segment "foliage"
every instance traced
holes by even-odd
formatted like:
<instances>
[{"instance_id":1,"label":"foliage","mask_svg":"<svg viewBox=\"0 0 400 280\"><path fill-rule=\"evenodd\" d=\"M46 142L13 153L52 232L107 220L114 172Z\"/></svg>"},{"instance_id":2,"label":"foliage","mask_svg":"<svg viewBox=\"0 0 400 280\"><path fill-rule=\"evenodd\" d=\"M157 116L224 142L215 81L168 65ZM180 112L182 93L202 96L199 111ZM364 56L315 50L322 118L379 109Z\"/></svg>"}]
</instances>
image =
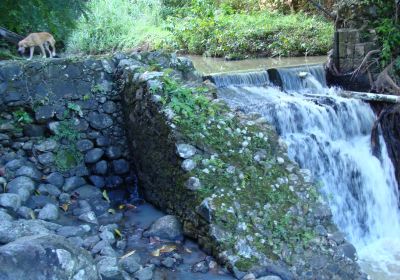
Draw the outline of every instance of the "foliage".
<instances>
[{"instance_id":1,"label":"foliage","mask_svg":"<svg viewBox=\"0 0 400 280\"><path fill-rule=\"evenodd\" d=\"M160 15L161 5L160 0L116 0L112 1L104 0L90 0L87 5L88 12L79 19L76 28L71 35L67 44L67 50L71 52L101 53L117 50L124 50L131 49L147 41L157 42L160 37L165 36L166 32L161 28Z\"/></svg>"},{"instance_id":2,"label":"foliage","mask_svg":"<svg viewBox=\"0 0 400 280\"><path fill-rule=\"evenodd\" d=\"M84 0L69 0L67 5L64 0L33 0L27 1L1 0L0 19L0 25L10 30L23 35L33 32L46 31L51 32L55 37L57 41L63 41L75 25L75 20L80 14L84 12Z\"/></svg>"},{"instance_id":3,"label":"foliage","mask_svg":"<svg viewBox=\"0 0 400 280\"><path fill-rule=\"evenodd\" d=\"M209 17L205 17L189 16L184 19L174 18L170 18L168 28L173 36L171 41L164 40L164 47L171 49L177 48L185 51L189 53L200 54L206 54L212 56L243 56L248 55L252 56L259 55L267 56L274 55L294 56L306 54L311 55L324 54L330 49L331 45L333 30L332 25L321 18L315 17L308 17L304 14L298 14L283 16L282 14L269 12L258 12L250 15L246 14L217 15Z\"/></svg>"},{"instance_id":4,"label":"foliage","mask_svg":"<svg viewBox=\"0 0 400 280\"><path fill-rule=\"evenodd\" d=\"M64 148L57 150L55 157L55 162L56 166L59 171L67 171L75 167L81 162L82 162L83 157L81 153L77 150L75 146L72 146L68 148Z\"/></svg>"},{"instance_id":5,"label":"foliage","mask_svg":"<svg viewBox=\"0 0 400 280\"><path fill-rule=\"evenodd\" d=\"M23 124L29 124L33 122L33 120L29 113L22 109L19 109L13 112L13 114L14 118L16 119L18 123Z\"/></svg>"}]
</instances>

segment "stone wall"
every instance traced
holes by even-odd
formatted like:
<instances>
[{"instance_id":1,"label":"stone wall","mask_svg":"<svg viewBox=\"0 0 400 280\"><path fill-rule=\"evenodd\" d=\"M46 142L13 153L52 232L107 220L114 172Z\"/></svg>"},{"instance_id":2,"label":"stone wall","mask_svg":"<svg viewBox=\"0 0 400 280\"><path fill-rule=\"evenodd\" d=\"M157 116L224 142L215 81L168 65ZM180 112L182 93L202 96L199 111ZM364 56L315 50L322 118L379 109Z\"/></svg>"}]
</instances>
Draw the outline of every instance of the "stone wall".
<instances>
[{"instance_id":1,"label":"stone wall","mask_svg":"<svg viewBox=\"0 0 400 280\"><path fill-rule=\"evenodd\" d=\"M352 71L358 67L361 63L363 59L369 51L376 49L376 37L373 31L367 32L368 36L365 35L366 31L362 31L358 29L350 29L344 28L338 30L335 38L334 47L334 53L338 62L337 67L339 71L343 73L347 73Z\"/></svg>"},{"instance_id":2,"label":"stone wall","mask_svg":"<svg viewBox=\"0 0 400 280\"><path fill-rule=\"evenodd\" d=\"M115 60L109 58L97 59L78 60L56 59L47 61L23 62L2 62L0 66L0 108L1 112L0 129L0 142L3 153L13 151L28 156L47 176L54 172L60 172L67 176L76 176L99 188L104 188L114 189L123 185L133 192L135 185L135 175L130 166L132 160L128 151L123 117L119 93L114 90L113 75L115 64Z\"/></svg>"}]
</instances>

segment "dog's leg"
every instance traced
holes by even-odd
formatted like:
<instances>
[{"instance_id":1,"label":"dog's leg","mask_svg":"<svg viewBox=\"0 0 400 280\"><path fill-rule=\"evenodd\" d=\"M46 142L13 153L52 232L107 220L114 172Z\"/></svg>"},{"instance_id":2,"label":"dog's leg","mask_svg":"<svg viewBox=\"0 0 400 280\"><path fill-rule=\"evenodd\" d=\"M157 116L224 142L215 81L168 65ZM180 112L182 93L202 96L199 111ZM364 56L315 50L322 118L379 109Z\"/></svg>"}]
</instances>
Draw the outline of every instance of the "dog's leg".
<instances>
[{"instance_id":1,"label":"dog's leg","mask_svg":"<svg viewBox=\"0 0 400 280\"><path fill-rule=\"evenodd\" d=\"M31 60L33 56L34 50L34 46L33 46L31 47L30 48L30 58L29 56L28 60Z\"/></svg>"},{"instance_id":2,"label":"dog's leg","mask_svg":"<svg viewBox=\"0 0 400 280\"><path fill-rule=\"evenodd\" d=\"M51 43L50 44L53 50L52 55L54 58L56 56L56 52L54 40L49 42Z\"/></svg>"},{"instance_id":3,"label":"dog's leg","mask_svg":"<svg viewBox=\"0 0 400 280\"><path fill-rule=\"evenodd\" d=\"M52 53L49 48L49 44L46 42L44 45L45 48L48 52L51 59L53 57Z\"/></svg>"},{"instance_id":4,"label":"dog's leg","mask_svg":"<svg viewBox=\"0 0 400 280\"><path fill-rule=\"evenodd\" d=\"M46 55L46 54L45 50L43 46L43 44L40 44L39 46L41 50L43 57L44 58L48 57Z\"/></svg>"}]
</instances>

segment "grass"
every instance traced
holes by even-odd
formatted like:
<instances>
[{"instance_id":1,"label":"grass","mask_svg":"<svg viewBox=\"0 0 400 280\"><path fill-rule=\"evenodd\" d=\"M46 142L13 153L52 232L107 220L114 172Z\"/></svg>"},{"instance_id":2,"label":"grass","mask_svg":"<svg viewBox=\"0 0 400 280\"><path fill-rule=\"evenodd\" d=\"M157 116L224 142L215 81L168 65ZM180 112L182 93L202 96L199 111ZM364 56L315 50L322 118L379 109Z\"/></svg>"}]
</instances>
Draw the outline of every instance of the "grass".
<instances>
[{"instance_id":1,"label":"grass","mask_svg":"<svg viewBox=\"0 0 400 280\"><path fill-rule=\"evenodd\" d=\"M92 0L88 2L88 12L80 18L76 28L72 33L67 42L67 51L73 53L77 53L81 52L94 54L99 53L110 52L116 50L126 50L136 47L145 42L157 42L161 36L164 39L166 31L162 29L159 15L161 7L161 0L115 0L111 1L105 0Z\"/></svg>"},{"instance_id":2,"label":"grass","mask_svg":"<svg viewBox=\"0 0 400 280\"><path fill-rule=\"evenodd\" d=\"M71 35L67 43L67 51L71 53L89 53L93 54L111 52L118 50L130 50L143 45L151 49L177 50L192 54L205 54L209 56L221 57L225 56L231 59L260 56L290 56L326 54L331 47L333 32L333 25L320 17L307 15L302 13L286 15L265 10L246 14L239 12L228 14L222 11L213 12L209 15L191 13L177 16L173 13L168 16L162 16L165 9L160 0L117 0L113 1L101 0L90 0L88 4L88 13L80 18L76 28Z\"/></svg>"},{"instance_id":3,"label":"grass","mask_svg":"<svg viewBox=\"0 0 400 280\"><path fill-rule=\"evenodd\" d=\"M192 54L203 54L220 57L223 56L239 57L250 56L274 56L278 55L287 56L312 55L325 54L331 47L333 32L333 28L332 24L319 17L305 15L301 13L297 14L285 15L278 13L262 11L250 14L217 15L213 17L197 18L199 17L188 17L183 20L171 19L169 29L173 35L170 41L164 39L164 47L172 49L177 48Z\"/></svg>"}]
</instances>

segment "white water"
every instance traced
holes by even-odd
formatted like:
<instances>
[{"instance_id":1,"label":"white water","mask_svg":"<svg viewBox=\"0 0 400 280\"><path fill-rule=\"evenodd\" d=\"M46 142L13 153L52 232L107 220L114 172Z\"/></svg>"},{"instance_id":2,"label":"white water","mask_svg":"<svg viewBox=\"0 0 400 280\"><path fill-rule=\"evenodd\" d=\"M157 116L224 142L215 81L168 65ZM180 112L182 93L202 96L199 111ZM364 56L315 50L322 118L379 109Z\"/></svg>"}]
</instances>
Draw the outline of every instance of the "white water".
<instances>
[{"instance_id":1,"label":"white water","mask_svg":"<svg viewBox=\"0 0 400 280\"><path fill-rule=\"evenodd\" d=\"M398 205L398 188L395 178L393 166L389 158L384 142L381 136L381 152L379 159L371 154L370 135L375 118L374 114L369 105L358 100L346 99L336 96L334 89L328 89L325 85L325 80L321 76L321 69L286 69L279 71L286 93L274 87L257 87L247 83L240 83L241 86L230 86L219 89L219 95L231 105L244 111L261 113L276 127L278 132L288 145L288 155L303 167L311 170L316 181L322 183L322 192L326 196L333 213L334 221L346 235L348 240L357 248L361 266L374 279L400 279L400 215ZM306 76L299 79L298 74L299 70L311 72Z\"/></svg>"}]
</instances>

